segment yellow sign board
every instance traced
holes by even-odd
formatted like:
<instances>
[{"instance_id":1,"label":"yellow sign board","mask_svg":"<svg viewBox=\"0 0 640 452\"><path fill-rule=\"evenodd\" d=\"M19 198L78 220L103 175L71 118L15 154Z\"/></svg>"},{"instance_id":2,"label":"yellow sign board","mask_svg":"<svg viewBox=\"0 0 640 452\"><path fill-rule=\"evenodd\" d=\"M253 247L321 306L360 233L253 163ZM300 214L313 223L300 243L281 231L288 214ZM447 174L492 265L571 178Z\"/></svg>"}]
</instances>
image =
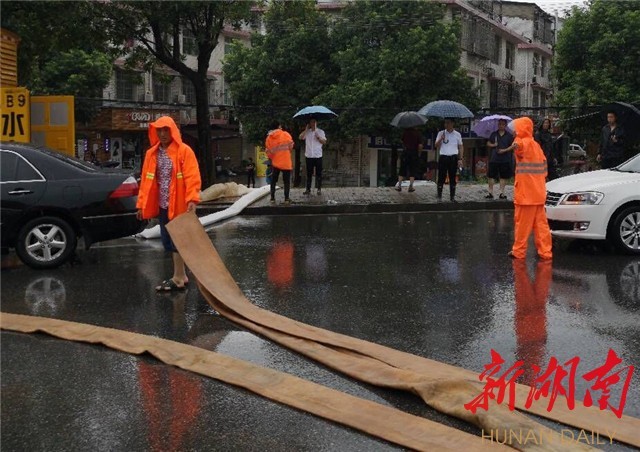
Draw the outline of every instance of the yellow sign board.
<instances>
[{"instance_id":1,"label":"yellow sign board","mask_svg":"<svg viewBox=\"0 0 640 452\"><path fill-rule=\"evenodd\" d=\"M255 158L256 173L256 177L266 177L267 169L267 164L268 158L265 151L263 147L259 146L255 146L256 157Z\"/></svg>"},{"instance_id":2,"label":"yellow sign board","mask_svg":"<svg viewBox=\"0 0 640 452\"><path fill-rule=\"evenodd\" d=\"M30 110L29 91L25 88L2 87L0 90L0 115L1 141L30 142Z\"/></svg>"}]
</instances>

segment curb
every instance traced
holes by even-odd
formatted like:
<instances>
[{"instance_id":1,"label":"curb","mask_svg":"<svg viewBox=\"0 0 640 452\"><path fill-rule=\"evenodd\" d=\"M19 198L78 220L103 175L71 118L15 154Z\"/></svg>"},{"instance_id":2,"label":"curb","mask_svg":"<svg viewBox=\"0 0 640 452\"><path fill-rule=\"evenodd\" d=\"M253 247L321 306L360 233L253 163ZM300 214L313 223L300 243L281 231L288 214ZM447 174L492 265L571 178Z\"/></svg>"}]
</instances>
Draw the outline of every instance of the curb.
<instances>
[{"instance_id":1,"label":"curb","mask_svg":"<svg viewBox=\"0 0 640 452\"><path fill-rule=\"evenodd\" d=\"M475 202L470 201L454 203L449 202L435 203L405 203L401 204L387 203L351 204L328 205L322 204L313 205L295 204L288 206L284 205L248 207L238 215L244 216L265 215L315 215L393 213L410 212L438 212L461 211L504 210L513 210L515 205L510 201ZM226 206L217 207L197 206L198 214L206 215L224 210Z\"/></svg>"}]
</instances>

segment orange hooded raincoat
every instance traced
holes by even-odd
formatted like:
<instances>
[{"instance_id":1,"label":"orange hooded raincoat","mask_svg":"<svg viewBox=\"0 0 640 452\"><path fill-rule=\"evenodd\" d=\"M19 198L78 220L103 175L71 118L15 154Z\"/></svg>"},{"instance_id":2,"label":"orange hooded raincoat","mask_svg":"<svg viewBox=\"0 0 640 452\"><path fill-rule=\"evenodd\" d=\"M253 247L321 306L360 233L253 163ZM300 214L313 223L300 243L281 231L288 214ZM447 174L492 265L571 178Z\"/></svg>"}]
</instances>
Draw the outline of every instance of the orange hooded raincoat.
<instances>
[{"instance_id":1,"label":"orange hooded raincoat","mask_svg":"<svg viewBox=\"0 0 640 452\"><path fill-rule=\"evenodd\" d=\"M166 127L170 129L172 141L166 151L172 162L172 177L169 189L169 197L168 216L170 220L187 211L187 207L190 202L198 203L200 199L201 182L200 173L196 157L192 149L182 141L180 133L177 126L172 118L168 116L162 116L154 122L149 124L149 138L151 146L146 153L142 170L137 204L137 208L142 210L142 216L146 219L157 217L159 213L159 187L156 177L158 149L160 145L157 129Z\"/></svg>"},{"instance_id":2,"label":"orange hooded raincoat","mask_svg":"<svg viewBox=\"0 0 640 452\"><path fill-rule=\"evenodd\" d=\"M529 236L533 230L535 243L539 257L546 259L552 259L552 244L551 235L545 212L547 164L544 153L539 145L533 138L533 121L526 116L513 121L512 125L516 136L514 142L518 145L515 150L516 164L514 192L515 218L515 234L512 253L515 258L524 258L526 254Z\"/></svg>"},{"instance_id":3,"label":"orange hooded raincoat","mask_svg":"<svg viewBox=\"0 0 640 452\"><path fill-rule=\"evenodd\" d=\"M289 133L281 129L274 129L268 133L265 145L267 155L269 159L271 159L273 167L282 170L292 170L293 168L291 156L291 150L293 147L293 139Z\"/></svg>"}]
</instances>

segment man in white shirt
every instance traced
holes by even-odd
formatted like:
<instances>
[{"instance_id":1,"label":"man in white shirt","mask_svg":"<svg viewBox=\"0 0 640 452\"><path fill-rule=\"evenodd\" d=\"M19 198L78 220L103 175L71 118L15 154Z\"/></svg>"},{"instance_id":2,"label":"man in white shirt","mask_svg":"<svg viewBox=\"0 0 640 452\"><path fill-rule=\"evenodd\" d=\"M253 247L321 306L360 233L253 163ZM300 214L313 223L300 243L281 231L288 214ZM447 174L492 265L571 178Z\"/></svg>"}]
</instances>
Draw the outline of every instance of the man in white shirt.
<instances>
[{"instance_id":1,"label":"man in white shirt","mask_svg":"<svg viewBox=\"0 0 640 452\"><path fill-rule=\"evenodd\" d=\"M321 129L317 127L317 123L316 119L311 119L304 130L300 134L298 138L305 141L305 147L306 169L307 176L306 181L306 191L302 194L309 195L311 188L311 182L315 168L317 194L321 195L322 167L322 147L326 142L325 132Z\"/></svg>"},{"instance_id":2,"label":"man in white shirt","mask_svg":"<svg viewBox=\"0 0 640 452\"><path fill-rule=\"evenodd\" d=\"M461 135L458 131L454 130L454 124L453 119L447 118L445 121L445 130L439 131L434 145L439 152L437 190L437 195L438 201L441 201L443 188L447 175L449 176L450 194L450 198L452 202L458 202L455 200L456 178L456 174L458 169L458 165L461 164L463 156L463 143Z\"/></svg>"}]
</instances>

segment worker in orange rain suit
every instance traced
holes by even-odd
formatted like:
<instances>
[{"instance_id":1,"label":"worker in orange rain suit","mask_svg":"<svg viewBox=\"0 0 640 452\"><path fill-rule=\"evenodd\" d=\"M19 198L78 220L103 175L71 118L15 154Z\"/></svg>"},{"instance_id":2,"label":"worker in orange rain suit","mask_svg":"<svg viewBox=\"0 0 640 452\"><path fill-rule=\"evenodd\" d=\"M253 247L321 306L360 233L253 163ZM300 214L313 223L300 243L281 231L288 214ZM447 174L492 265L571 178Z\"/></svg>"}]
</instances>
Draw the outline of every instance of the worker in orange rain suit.
<instances>
[{"instance_id":1,"label":"worker in orange rain suit","mask_svg":"<svg viewBox=\"0 0 640 452\"><path fill-rule=\"evenodd\" d=\"M274 121L271 125L270 130L267 135L265 146L267 156L272 162L272 171L270 197L271 204L275 204L275 195L276 185L281 172L283 176L284 186L284 205L290 205L290 197L289 199L290 190L291 172L293 168L291 157L291 150L293 149L294 143L290 134L282 129L282 125L280 121Z\"/></svg>"},{"instance_id":2,"label":"worker in orange rain suit","mask_svg":"<svg viewBox=\"0 0 640 452\"><path fill-rule=\"evenodd\" d=\"M168 116L163 116L149 124L148 132L151 146L146 153L142 170L137 205L139 219L159 218L162 242L166 251L172 252L174 272L172 278L164 280L156 287L156 291L168 291L183 290L188 281L184 262L174 245L166 229L166 224L175 217L187 211L193 212L200 199L201 179L197 160L192 149L182 141L180 133L173 119Z\"/></svg>"},{"instance_id":3,"label":"worker in orange rain suit","mask_svg":"<svg viewBox=\"0 0 640 452\"><path fill-rule=\"evenodd\" d=\"M516 162L514 193L515 217L515 224L514 243L508 255L514 258L521 259L526 257L528 239L533 229L535 245L540 259L552 259L552 244L551 235L545 212L546 188L545 181L547 173L547 164L545 156L540 146L533 138L533 121L527 117L522 117L511 122L509 128L513 130L515 137L514 141Z\"/></svg>"}]
</instances>

